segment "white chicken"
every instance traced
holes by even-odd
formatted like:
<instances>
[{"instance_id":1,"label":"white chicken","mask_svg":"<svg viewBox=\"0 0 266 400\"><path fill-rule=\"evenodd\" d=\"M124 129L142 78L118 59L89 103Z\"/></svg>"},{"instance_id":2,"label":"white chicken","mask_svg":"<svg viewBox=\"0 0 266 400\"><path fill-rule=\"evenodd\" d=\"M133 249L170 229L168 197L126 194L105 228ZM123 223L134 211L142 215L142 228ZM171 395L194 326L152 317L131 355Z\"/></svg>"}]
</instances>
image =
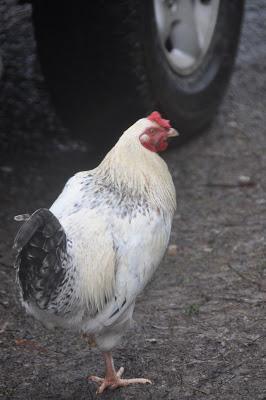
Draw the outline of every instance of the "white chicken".
<instances>
[{"instance_id":1,"label":"white chicken","mask_svg":"<svg viewBox=\"0 0 266 400\"><path fill-rule=\"evenodd\" d=\"M21 291L21 299L27 311L49 328L56 326L77 330L93 336L97 345L104 355L106 367L105 379L91 376L91 380L99 384L98 393L102 392L107 388L114 388L135 383L151 383L146 378L122 379L123 367L117 373L114 367L111 351L120 341L126 329L130 326L136 298L142 291L161 261L168 245L173 215L176 207L175 188L166 164L156 153L166 149L168 138L177 134L168 121L163 119L158 112L153 112L150 116L139 120L125 132L97 168L90 171L80 172L70 178L62 192L50 209L39 209L31 215L21 227L15 239L17 278ZM18 216L16 220L23 220L23 216Z\"/></svg>"}]
</instances>

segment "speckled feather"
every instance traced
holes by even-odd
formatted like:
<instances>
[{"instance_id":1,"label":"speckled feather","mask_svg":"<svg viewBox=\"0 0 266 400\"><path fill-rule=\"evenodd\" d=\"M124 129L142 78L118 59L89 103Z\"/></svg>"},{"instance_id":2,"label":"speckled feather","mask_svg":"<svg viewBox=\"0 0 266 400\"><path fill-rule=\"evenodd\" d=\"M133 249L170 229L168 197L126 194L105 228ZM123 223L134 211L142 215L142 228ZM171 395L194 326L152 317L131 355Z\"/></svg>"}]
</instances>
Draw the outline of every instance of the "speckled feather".
<instances>
[{"instance_id":1,"label":"speckled feather","mask_svg":"<svg viewBox=\"0 0 266 400\"><path fill-rule=\"evenodd\" d=\"M148 126L155 126L156 123L147 119L141 119L125 132L118 142L96 169L78 173L68 181L63 191L49 211L57 220L64 238L59 244L61 280L55 279L52 287L41 285L42 295L47 301L40 304L36 299L36 289L27 290L28 295L24 297L24 303L28 311L48 326L58 325L96 334L98 346L104 350L109 350L118 343L125 329L130 323L136 297L143 289L160 263L168 244L175 204L175 189L166 164L158 155L144 148L139 141L139 136ZM40 232L39 227L19 253L17 264L19 269L18 276L22 289L36 285L36 279L29 273L22 278L21 270L26 271L30 250L29 245L35 241ZM43 268L43 243L38 248L42 256L38 255L39 268ZM55 278L55 273L50 269L51 279ZM31 271L39 269L36 265ZM48 245L45 251L50 252ZM27 221L25 226L31 222Z\"/></svg>"}]
</instances>

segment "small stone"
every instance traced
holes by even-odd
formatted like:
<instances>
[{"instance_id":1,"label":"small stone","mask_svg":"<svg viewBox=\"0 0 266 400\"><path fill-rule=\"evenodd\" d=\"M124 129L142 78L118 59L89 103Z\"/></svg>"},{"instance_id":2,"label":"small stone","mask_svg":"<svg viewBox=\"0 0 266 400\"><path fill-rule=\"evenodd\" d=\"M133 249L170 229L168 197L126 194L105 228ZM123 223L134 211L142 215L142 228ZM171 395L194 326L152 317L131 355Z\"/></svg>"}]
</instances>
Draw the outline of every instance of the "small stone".
<instances>
[{"instance_id":1,"label":"small stone","mask_svg":"<svg viewBox=\"0 0 266 400\"><path fill-rule=\"evenodd\" d=\"M256 204L261 205L265 204L266 203L266 199L258 199L257 201L256 199Z\"/></svg>"},{"instance_id":2,"label":"small stone","mask_svg":"<svg viewBox=\"0 0 266 400\"><path fill-rule=\"evenodd\" d=\"M177 245L172 244L168 246L167 254L170 256L177 256Z\"/></svg>"},{"instance_id":3,"label":"small stone","mask_svg":"<svg viewBox=\"0 0 266 400\"><path fill-rule=\"evenodd\" d=\"M2 172L9 173L13 172L13 167L9 166L0 166L0 169Z\"/></svg>"},{"instance_id":4,"label":"small stone","mask_svg":"<svg viewBox=\"0 0 266 400\"><path fill-rule=\"evenodd\" d=\"M203 247L203 251L207 253L211 253L213 250L211 247L205 246Z\"/></svg>"},{"instance_id":5,"label":"small stone","mask_svg":"<svg viewBox=\"0 0 266 400\"><path fill-rule=\"evenodd\" d=\"M229 127L236 128L238 127L238 125L236 121L232 120L233 121L229 121L228 124Z\"/></svg>"},{"instance_id":6,"label":"small stone","mask_svg":"<svg viewBox=\"0 0 266 400\"><path fill-rule=\"evenodd\" d=\"M153 344L157 343L157 340L154 338L149 338L151 339L146 339L146 341L152 343Z\"/></svg>"},{"instance_id":7,"label":"small stone","mask_svg":"<svg viewBox=\"0 0 266 400\"><path fill-rule=\"evenodd\" d=\"M238 180L239 184L249 184L251 182L251 178L249 176L241 175L238 177Z\"/></svg>"}]
</instances>

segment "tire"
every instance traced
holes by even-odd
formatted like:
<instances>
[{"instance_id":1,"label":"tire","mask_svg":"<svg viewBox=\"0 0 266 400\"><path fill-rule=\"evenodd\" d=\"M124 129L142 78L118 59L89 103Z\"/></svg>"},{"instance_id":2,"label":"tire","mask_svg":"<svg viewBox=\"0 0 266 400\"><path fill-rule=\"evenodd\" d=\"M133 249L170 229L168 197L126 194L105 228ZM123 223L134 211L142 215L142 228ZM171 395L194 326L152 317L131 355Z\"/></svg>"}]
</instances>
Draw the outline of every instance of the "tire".
<instances>
[{"instance_id":1,"label":"tire","mask_svg":"<svg viewBox=\"0 0 266 400\"><path fill-rule=\"evenodd\" d=\"M244 6L244 0L220 1L219 9L216 23L209 46L198 67L188 74L181 74L173 69L165 55L158 32L153 0L126 0L90 2L83 0L62 3L49 0L36 0L33 4L33 20L40 62L54 104L65 125L76 134L93 141L101 146L112 145L125 129L138 118L156 109L162 112L163 116L171 120L173 126L179 129L181 142L201 131L210 124L216 113L230 78L237 49Z\"/></svg>"}]
</instances>

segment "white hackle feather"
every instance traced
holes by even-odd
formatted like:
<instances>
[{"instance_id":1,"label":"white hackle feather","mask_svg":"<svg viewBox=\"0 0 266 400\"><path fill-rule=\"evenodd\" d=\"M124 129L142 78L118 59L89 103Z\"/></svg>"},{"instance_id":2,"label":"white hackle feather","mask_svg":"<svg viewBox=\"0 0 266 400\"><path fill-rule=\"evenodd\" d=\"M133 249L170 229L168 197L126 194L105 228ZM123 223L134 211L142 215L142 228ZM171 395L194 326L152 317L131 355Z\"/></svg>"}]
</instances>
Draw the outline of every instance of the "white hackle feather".
<instances>
[{"instance_id":1,"label":"white hackle feather","mask_svg":"<svg viewBox=\"0 0 266 400\"><path fill-rule=\"evenodd\" d=\"M96 175L107 176L110 185L115 184L122 192L126 188L136 195L140 195L145 196L154 207L162 210L166 210L173 214L176 207L176 203L175 190L172 179L167 166L163 159L157 154L146 149L140 142L139 137L142 131L157 124L144 118L139 120L122 135L117 143L106 156L98 168L94 170Z\"/></svg>"}]
</instances>

